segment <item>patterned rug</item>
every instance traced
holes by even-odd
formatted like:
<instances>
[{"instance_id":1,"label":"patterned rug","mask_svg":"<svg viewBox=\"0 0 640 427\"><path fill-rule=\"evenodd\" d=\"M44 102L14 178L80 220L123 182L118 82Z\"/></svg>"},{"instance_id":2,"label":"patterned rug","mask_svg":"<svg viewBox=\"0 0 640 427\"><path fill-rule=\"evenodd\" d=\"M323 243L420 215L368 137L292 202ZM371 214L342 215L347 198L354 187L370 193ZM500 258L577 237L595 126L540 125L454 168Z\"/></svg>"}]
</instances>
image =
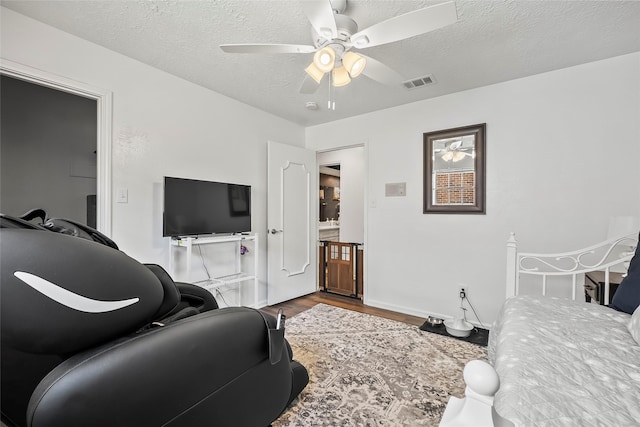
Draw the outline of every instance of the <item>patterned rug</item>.
<instances>
[{"instance_id":1,"label":"patterned rug","mask_svg":"<svg viewBox=\"0 0 640 427\"><path fill-rule=\"evenodd\" d=\"M278 420L273 423L273 427L314 426L437 426L450 396L462 397L464 393L463 368L469 360L486 358L486 349L477 345L423 331L415 326L322 304L318 305L287 320L286 336L293 349L295 359L301 362L309 371L310 381L307 387Z\"/></svg>"}]
</instances>

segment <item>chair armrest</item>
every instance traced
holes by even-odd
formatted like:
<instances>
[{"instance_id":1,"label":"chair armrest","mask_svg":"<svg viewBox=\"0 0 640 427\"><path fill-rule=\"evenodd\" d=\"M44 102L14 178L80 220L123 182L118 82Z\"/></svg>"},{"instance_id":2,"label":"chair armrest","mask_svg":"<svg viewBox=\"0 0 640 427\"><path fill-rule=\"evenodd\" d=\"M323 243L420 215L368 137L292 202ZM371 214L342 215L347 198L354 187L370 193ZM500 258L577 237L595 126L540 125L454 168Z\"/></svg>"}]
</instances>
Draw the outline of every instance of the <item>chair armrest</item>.
<instances>
[{"instance_id":1,"label":"chair armrest","mask_svg":"<svg viewBox=\"0 0 640 427\"><path fill-rule=\"evenodd\" d=\"M176 282L176 285L181 295L181 300L189 303L189 305L195 307L201 312L217 309L220 308L214 296L207 290L199 286L182 282Z\"/></svg>"},{"instance_id":2,"label":"chair armrest","mask_svg":"<svg viewBox=\"0 0 640 427\"><path fill-rule=\"evenodd\" d=\"M282 347L284 357L274 366L269 361L267 327L263 318L257 311L247 308L235 307L210 311L77 355L64 362L43 379L32 395L27 416L29 425L36 426L64 425L69 427L90 425L100 427L174 424L183 426L202 425L202 419L211 425L268 425L278 417L289 401L292 387L292 371L286 347Z\"/></svg>"}]
</instances>

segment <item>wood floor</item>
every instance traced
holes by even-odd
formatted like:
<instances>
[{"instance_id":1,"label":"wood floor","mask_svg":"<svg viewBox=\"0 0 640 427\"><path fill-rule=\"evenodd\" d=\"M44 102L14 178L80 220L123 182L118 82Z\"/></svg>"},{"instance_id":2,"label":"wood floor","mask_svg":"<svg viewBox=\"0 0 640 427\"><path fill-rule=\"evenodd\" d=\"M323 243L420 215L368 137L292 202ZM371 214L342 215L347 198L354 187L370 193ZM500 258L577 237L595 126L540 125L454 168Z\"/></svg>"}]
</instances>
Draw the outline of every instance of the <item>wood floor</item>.
<instances>
[{"instance_id":1,"label":"wood floor","mask_svg":"<svg viewBox=\"0 0 640 427\"><path fill-rule=\"evenodd\" d=\"M359 312L373 315L417 326L421 326L426 319L423 318L364 305L362 301L352 298L331 294L319 291L314 293L275 305L266 307L265 306L262 310L275 316L281 307L287 318L291 318L297 314L311 308L317 304L321 303Z\"/></svg>"}]
</instances>

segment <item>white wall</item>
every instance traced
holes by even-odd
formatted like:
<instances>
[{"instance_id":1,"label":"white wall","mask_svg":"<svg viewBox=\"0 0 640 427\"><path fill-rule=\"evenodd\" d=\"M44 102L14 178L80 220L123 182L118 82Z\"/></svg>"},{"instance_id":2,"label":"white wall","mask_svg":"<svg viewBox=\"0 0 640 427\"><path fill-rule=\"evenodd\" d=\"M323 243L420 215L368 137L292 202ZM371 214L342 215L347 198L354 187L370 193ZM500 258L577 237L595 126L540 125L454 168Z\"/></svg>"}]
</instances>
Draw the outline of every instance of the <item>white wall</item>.
<instances>
[{"instance_id":1,"label":"white wall","mask_svg":"<svg viewBox=\"0 0 640 427\"><path fill-rule=\"evenodd\" d=\"M6 9L1 9L1 54L3 58L113 92L113 154L112 185L114 198L118 189L128 189L128 204L113 203L112 222L112 237L127 254L143 262L154 262L168 266L169 240L162 237L162 180L164 175L231 182L252 185L252 218L254 231L266 231L266 143L268 139L299 146L304 145L304 128L216 93ZM261 262L260 280L262 285L261 298L266 299L266 262ZM266 239L262 239L260 253L266 259Z\"/></svg>"},{"instance_id":2,"label":"white wall","mask_svg":"<svg viewBox=\"0 0 640 427\"><path fill-rule=\"evenodd\" d=\"M505 295L505 244L510 231L515 231L522 251L562 251L580 248L605 238L610 215L640 215L640 53L623 56L428 100L305 129L307 148L322 150L366 141L368 152L367 196L368 200L367 249L365 280L365 303L423 316L430 314L459 316L458 284L467 284L469 298L486 326L493 321ZM423 132L487 122L487 194L486 215L426 215L422 213ZM407 182L407 197L384 197L384 183Z\"/></svg>"},{"instance_id":3,"label":"white wall","mask_svg":"<svg viewBox=\"0 0 640 427\"><path fill-rule=\"evenodd\" d=\"M340 242L364 243L364 195L365 185L364 181L365 175L365 156L364 147L353 147L339 150L335 150L319 153L317 157L318 165L333 164L339 163L341 165L340 176Z\"/></svg>"},{"instance_id":4,"label":"white wall","mask_svg":"<svg viewBox=\"0 0 640 427\"><path fill-rule=\"evenodd\" d=\"M322 150L366 143L368 222L365 234L367 249L366 302L409 313L454 315L458 313L457 285L462 282L469 287L469 296L484 323L491 323L503 299L505 276L505 244L509 231L515 231L524 251L565 250L593 243L605 236L609 216L640 214L640 53L633 54L429 100L306 129L300 127L3 8L1 9L0 52L3 58L113 92L113 191L128 188L129 204L113 204L113 237L126 253L144 262L168 263L168 241L161 237L161 182L164 175L237 182L253 186L253 229L266 231L266 141L270 139L292 144ZM422 132L487 122L487 215L422 215ZM384 198L384 183L407 182L407 197ZM259 275L264 286L267 265L264 261ZM263 237L260 252L264 259L266 241Z\"/></svg>"}]
</instances>

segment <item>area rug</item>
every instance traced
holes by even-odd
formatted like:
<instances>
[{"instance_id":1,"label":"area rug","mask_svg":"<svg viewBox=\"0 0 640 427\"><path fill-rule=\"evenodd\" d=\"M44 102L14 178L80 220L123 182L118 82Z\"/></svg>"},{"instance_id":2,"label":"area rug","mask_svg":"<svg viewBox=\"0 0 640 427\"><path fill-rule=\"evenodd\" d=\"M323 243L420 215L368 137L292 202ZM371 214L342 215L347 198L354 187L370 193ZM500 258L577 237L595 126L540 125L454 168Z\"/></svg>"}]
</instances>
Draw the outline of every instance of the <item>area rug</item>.
<instances>
[{"instance_id":1,"label":"area rug","mask_svg":"<svg viewBox=\"0 0 640 427\"><path fill-rule=\"evenodd\" d=\"M423 331L415 326L323 304L318 305L287 320L286 336L292 347L295 359L299 361L309 370L310 383L277 421L273 423L273 427L315 426L437 426L450 396L462 397L464 393L463 368L469 360L487 358L485 349L477 345Z\"/></svg>"}]
</instances>

